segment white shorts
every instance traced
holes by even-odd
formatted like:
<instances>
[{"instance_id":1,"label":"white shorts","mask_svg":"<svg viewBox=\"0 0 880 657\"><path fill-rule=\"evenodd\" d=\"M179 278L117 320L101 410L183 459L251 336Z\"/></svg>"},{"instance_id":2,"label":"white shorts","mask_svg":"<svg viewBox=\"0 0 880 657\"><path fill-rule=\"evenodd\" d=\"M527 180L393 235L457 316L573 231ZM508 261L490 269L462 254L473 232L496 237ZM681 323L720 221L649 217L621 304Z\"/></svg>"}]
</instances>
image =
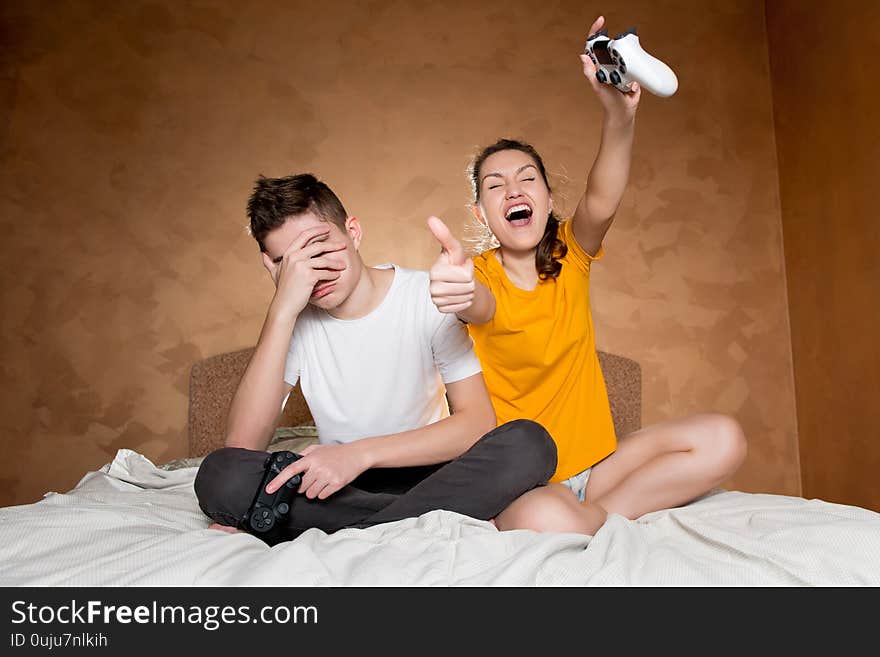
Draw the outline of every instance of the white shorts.
<instances>
[{"instance_id":1,"label":"white shorts","mask_svg":"<svg viewBox=\"0 0 880 657\"><path fill-rule=\"evenodd\" d=\"M561 482L560 483L570 489L581 503L585 500L585 493L592 469L591 467L573 476L568 479Z\"/></svg>"}]
</instances>

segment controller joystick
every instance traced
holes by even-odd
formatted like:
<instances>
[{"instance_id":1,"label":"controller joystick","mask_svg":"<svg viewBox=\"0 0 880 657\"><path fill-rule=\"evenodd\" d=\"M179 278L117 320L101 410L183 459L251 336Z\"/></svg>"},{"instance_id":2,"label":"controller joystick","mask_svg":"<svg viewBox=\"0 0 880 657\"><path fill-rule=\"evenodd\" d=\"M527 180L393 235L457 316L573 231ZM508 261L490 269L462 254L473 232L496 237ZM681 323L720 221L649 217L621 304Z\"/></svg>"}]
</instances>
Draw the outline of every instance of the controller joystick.
<instances>
[{"instance_id":1,"label":"controller joystick","mask_svg":"<svg viewBox=\"0 0 880 657\"><path fill-rule=\"evenodd\" d=\"M295 475L273 493L266 493L266 485L289 465L301 457L288 450L267 455L264 467L264 473L252 504L242 519L242 526L249 532L258 536L271 545L281 541L281 521L286 518L290 511L290 503L302 479L300 474Z\"/></svg>"}]
</instances>

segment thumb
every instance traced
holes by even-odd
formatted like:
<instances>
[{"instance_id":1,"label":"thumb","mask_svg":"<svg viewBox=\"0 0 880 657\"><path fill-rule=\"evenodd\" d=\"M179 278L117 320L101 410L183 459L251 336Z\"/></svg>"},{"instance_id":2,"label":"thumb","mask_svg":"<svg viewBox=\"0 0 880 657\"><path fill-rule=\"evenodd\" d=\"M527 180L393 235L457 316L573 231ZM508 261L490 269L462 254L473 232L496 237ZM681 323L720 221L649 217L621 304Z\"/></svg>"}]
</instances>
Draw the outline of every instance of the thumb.
<instances>
[{"instance_id":1,"label":"thumb","mask_svg":"<svg viewBox=\"0 0 880 657\"><path fill-rule=\"evenodd\" d=\"M427 221L429 229L441 245L444 252L448 254L450 260L450 264L457 265L464 265L466 260L463 248L459 242L453 237L451 232L442 220L435 216L430 216Z\"/></svg>"},{"instance_id":2,"label":"thumb","mask_svg":"<svg viewBox=\"0 0 880 657\"><path fill-rule=\"evenodd\" d=\"M580 60L581 60L584 74L588 76L596 72L595 66L590 58L587 54L582 53L578 55Z\"/></svg>"}]
</instances>

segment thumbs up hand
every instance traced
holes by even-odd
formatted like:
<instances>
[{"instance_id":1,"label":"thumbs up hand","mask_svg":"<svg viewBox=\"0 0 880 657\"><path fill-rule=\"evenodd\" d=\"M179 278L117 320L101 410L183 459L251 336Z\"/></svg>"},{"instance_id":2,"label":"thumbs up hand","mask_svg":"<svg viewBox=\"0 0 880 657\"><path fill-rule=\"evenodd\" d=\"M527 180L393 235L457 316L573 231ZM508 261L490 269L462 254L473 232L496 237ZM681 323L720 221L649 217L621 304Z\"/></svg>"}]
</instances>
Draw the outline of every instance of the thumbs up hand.
<instances>
[{"instance_id":1,"label":"thumbs up hand","mask_svg":"<svg viewBox=\"0 0 880 657\"><path fill-rule=\"evenodd\" d=\"M474 269L473 262L467 258L461 245L452 235L447 226L438 217L430 216L427 221L430 230L441 246L441 253L430 271L430 290L432 301L442 313L459 313L469 308L473 303L475 288Z\"/></svg>"}]
</instances>

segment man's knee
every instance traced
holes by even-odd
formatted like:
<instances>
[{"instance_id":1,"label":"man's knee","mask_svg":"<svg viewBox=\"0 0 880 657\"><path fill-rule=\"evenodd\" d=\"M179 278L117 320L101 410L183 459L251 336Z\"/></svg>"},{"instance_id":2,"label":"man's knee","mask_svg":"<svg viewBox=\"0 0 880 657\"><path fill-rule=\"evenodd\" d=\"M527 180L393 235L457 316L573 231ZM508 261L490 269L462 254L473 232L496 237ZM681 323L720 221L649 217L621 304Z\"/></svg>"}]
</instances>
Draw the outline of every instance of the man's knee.
<instances>
[{"instance_id":1,"label":"man's knee","mask_svg":"<svg viewBox=\"0 0 880 657\"><path fill-rule=\"evenodd\" d=\"M541 424L525 419L518 419L503 424L485 436L482 440L491 441L494 445L502 448L499 452L499 459L504 463L503 468L516 473L517 475L533 481L537 484L546 483L555 471L557 464L557 451L555 441Z\"/></svg>"},{"instance_id":2,"label":"man's knee","mask_svg":"<svg viewBox=\"0 0 880 657\"><path fill-rule=\"evenodd\" d=\"M219 524L236 527L253 501L264 472L266 453L240 448L224 447L209 454L204 458L195 478L194 487L200 507L205 514Z\"/></svg>"}]
</instances>

